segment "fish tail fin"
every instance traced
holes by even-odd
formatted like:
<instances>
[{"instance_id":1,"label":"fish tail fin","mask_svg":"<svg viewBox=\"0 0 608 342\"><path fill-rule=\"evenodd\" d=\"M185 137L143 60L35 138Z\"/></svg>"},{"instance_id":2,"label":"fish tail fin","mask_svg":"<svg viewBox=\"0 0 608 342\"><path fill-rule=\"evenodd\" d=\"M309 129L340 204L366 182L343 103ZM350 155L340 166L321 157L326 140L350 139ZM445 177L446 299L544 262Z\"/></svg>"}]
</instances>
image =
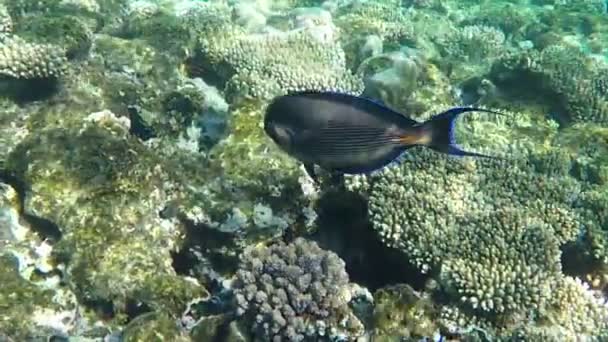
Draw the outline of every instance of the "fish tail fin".
<instances>
[{"instance_id":1,"label":"fish tail fin","mask_svg":"<svg viewBox=\"0 0 608 342\"><path fill-rule=\"evenodd\" d=\"M485 112L500 115L504 115L502 113L486 109L470 107L455 107L434 116L422 124L422 128L429 136L428 143L424 144L428 147L440 152L452 155L463 156L470 156L497 159L501 158L463 150L458 146L455 140L455 122L459 115L468 112Z\"/></svg>"}]
</instances>

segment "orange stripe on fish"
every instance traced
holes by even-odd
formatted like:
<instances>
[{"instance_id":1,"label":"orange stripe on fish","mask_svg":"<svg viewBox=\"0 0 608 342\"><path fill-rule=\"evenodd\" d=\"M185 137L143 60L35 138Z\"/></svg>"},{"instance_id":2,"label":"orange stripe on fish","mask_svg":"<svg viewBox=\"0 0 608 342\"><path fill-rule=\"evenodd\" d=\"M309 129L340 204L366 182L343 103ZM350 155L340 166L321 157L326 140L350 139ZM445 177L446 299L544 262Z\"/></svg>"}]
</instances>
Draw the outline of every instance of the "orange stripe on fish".
<instances>
[{"instance_id":1,"label":"orange stripe on fish","mask_svg":"<svg viewBox=\"0 0 608 342\"><path fill-rule=\"evenodd\" d=\"M427 132L412 132L405 135L400 136L399 138L399 142L405 145L425 145L431 142L431 135Z\"/></svg>"}]
</instances>

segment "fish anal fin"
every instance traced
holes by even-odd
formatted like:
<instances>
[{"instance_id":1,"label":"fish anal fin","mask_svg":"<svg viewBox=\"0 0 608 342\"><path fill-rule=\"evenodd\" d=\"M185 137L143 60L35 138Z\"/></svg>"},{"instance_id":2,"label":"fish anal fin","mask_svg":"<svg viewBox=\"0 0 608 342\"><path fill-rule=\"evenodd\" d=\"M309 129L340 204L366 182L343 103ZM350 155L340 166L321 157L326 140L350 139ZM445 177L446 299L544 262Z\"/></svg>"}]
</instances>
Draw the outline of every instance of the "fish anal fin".
<instances>
[{"instance_id":1,"label":"fish anal fin","mask_svg":"<svg viewBox=\"0 0 608 342\"><path fill-rule=\"evenodd\" d=\"M384 159L375 163L372 163L363 167L361 166L354 167L348 168L340 168L333 170L344 174L368 174L381 169L387 166L395 163L399 163L408 149L415 147L412 145L408 146L404 145L400 147L395 149L391 155Z\"/></svg>"}]
</instances>

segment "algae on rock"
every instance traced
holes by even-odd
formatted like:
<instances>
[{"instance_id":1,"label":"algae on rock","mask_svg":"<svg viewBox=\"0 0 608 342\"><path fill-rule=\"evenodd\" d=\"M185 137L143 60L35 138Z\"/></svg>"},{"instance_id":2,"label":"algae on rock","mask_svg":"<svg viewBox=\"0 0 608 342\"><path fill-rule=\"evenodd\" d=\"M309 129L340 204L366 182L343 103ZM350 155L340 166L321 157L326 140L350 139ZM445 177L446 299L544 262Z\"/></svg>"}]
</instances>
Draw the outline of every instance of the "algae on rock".
<instances>
[{"instance_id":1,"label":"algae on rock","mask_svg":"<svg viewBox=\"0 0 608 342\"><path fill-rule=\"evenodd\" d=\"M109 112L94 113L82 124L60 129L51 127L27 138L18 146L7 160L6 167L31 187L26 195L24 208L27 213L50 220L60 228L61 235L54 251L57 261L65 263L70 286L82 300L110 300L119 314L124 311L128 301L132 300L178 315L190 298L205 296L206 291L202 286L175 274L171 264L171 251L180 247L181 235L179 222L161 218L159 213L172 195L173 190L162 164L154 153L128 134L128 120L119 120Z\"/></svg>"}]
</instances>

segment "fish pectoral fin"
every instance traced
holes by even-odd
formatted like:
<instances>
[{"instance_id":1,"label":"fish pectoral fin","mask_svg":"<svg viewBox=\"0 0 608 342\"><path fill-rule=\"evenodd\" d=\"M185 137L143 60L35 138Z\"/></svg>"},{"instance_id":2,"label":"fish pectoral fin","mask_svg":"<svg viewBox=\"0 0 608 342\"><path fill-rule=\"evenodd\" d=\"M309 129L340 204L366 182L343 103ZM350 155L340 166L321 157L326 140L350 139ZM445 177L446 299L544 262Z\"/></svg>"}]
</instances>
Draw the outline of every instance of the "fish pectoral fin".
<instances>
[{"instance_id":1,"label":"fish pectoral fin","mask_svg":"<svg viewBox=\"0 0 608 342\"><path fill-rule=\"evenodd\" d=\"M319 184L319 181L316 175L315 171L314 164L304 164L304 167L307 173L316 184Z\"/></svg>"}]
</instances>

